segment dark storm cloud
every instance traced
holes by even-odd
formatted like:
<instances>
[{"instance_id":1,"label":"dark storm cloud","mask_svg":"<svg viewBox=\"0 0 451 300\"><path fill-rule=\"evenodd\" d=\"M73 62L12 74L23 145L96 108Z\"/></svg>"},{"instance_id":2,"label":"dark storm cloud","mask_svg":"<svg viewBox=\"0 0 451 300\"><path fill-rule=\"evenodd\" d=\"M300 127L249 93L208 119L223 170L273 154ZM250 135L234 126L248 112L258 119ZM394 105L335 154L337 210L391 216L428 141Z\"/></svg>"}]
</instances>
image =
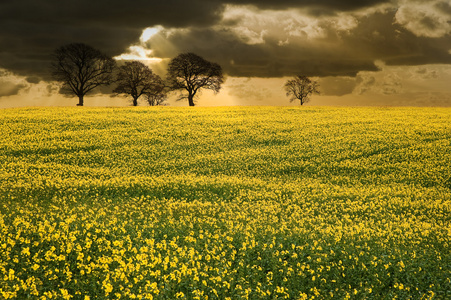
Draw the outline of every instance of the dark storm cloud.
<instances>
[{"instance_id":1,"label":"dark storm cloud","mask_svg":"<svg viewBox=\"0 0 451 300\"><path fill-rule=\"evenodd\" d=\"M191 51L221 64L228 74L234 76L280 77L301 73L308 76L354 76L361 70L378 70L373 61L382 60L389 64L403 64L450 63L451 38L437 29L437 23L431 24L433 40L416 29L422 30L426 19L415 21L419 11L415 7L397 11L394 4L392 10L355 15L349 18L350 25L338 25L341 15L393 2L388 0L279 0L194 0L190 1L174 0L157 1L141 0L128 1L110 0L20 0L0 2L0 66L26 77L30 83L38 83L40 78L48 79L50 59L55 48L68 43L85 42L113 56L124 53L129 46L137 43L144 28L159 25L163 26L164 30L150 39L148 45L155 57L171 58L181 52ZM260 29L241 24L247 17L243 15L225 20L223 14L229 5L248 5L256 11L267 9L282 11L294 9L312 18L305 24L293 17L293 24L285 24L283 15L273 24L267 24L263 20ZM446 1L434 0L434 9L444 15L451 10ZM312 25L318 32L312 32Z\"/></svg>"},{"instance_id":2,"label":"dark storm cloud","mask_svg":"<svg viewBox=\"0 0 451 300\"><path fill-rule=\"evenodd\" d=\"M395 16L395 12L391 11L386 13L377 13L359 18L359 26L354 29L351 34L344 37L342 43L350 49L356 49L355 54L368 59L377 60L381 60L390 65L414 65L444 63L451 63L451 56L448 51L451 49L451 39L449 35L438 38L419 37L415 35L401 26L393 23Z\"/></svg>"},{"instance_id":3,"label":"dark storm cloud","mask_svg":"<svg viewBox=\"0 0 451 300\"><path fill-rule=\"evenodd\" d=\"M281 0L277 1L271 0L230 0L226 3L240 5L254 5L263 9L275 9L298 8L308 8L312 12L318 12L318 14L331 14L335 11L350 11L380 4L392 2L389 0L339 0L341 1L333 0Z\"/></svg>"},{"instance_id":4,"label":"dark storm cloud","mask_svg":"<svg viewBox=\"0 0 451 300\"><path fill-rule=\"evenodd\" d=\"M122 27L141 28L148 26L149 23L160 24L164 26L170 26L181 27L189 25L205 25L215 21L218 17L218 8L220 3L216 1L190 0L192 1L170 0L160 1L138 0L129 1L109 0L68 0L64 1L56 0L20 0L16 1L3 1L0 5L0 17L4 20L15 20L19 22L28 22L38 24L70 25L81 26L88 24L102 24Z\"/></svg>"},{"instance_id":5,"label":"dark storm cloud","mask_svg":"<svg viewBox=\"0 0 451 300\"><path fill-rule=\"evenodd\" d=\"M190 1L173 0L157 1L136 0L132 1L90 0L65 1L55 0L21 0L17 1L0 1L0 66L25 76L31 73L41 76L47 75L50 56L54 49L65 44L75 42L84 42L100 49L111 55L117 55L121 53L129 46L137 41L144 28L158 24L170 27L199 26L207 26L217 21L220 16L221 7L219 2L198 0Z\"/></svg>"},{"instance_id":6,"label":"dark storm cloud","mask_svg":"<svg viewBox=\"0 0 451 300\"><path fill-rule=\"evenodd\" d=\"M165 36L164 33L154 36L148 43L150 48L154 50L156 56L162 57L166 54L175 55L179 52L192 51L220 63L229 75L236 76L280 77L301 74L308 76L354 76L361 71L377 71L375 61L383 61L391 65L451 64L451 39L449 35L436 38L417 36L399 24L394 24L396 10L389 9L366 14L354 16L348 20L355 23L342 30L335 25L339 19L321 18L315 25L320 33L312 37L310 25L295 24L296 32L287 32L289 22L281 16L273 23L268 23L267 27L252 33L246 32L244 38L231 28L199 28L175 32ZM252 29L248 22L240 24L238 19L235 26L250 26L245 30ZM164 43L158 42L162 39L166 39Z\"/></svg>"},{"instance_id":7,"label":"dark storm cloud","mask_svg":"<svg viewBox=\"0 0 451 300\"><path fill-rule=\"evenodd\" d=\"M318 0L283 0L279 1L233 0L229 1L211 0L167 0L163 1L135 0L131 1L115 0L25 0L9 1L0 1L0 66L24 75L30 72L43 76L48 73L47 67L50 53L57 47L72 42L85 42L101 49L111 55L117 55L121 53L131 44L136 42L144 28L159 24L166 27L177 27L208 26L216 23L220 18L225 3L245 5L250 4L265 8L283 9L291 7L299 7L310 6L314 8L326 8L330 10L349 10L385 2L381 0L348 1Z\"/></svg>"},{"instance_id":8,"label":"dark storm cloud","mask_svg":"<svg viewBox=\"0 0 451 300\"><path fill-rule=\"evenodd\" d=\"M354 76L361 71L378 71L374 61L381 60L390 65L409 65L443 63L451 63L451 56L448 51L451 47L451 39L447 36L432 39L424 37L418 37L401 26L393 23L395 16L394 9L383 13L379 12L359 17L356 21L356 25L348 30L340 32L334 27L334 22L325 21L317 24L321 31L321 37L309 38L307 33L301 32L298 37L283 31L284 24L270 24L271 29L264 29L266 33L254 43L249 43L250 39L240 38L232 28L196 28L168 33L164 31L154 36L148 41L147 46L154 51L155 56L171 58L181 52L194 52L220 64L229 75L247 77L255 76L260 77L278 77L302 74L309 76ZM286 44L282 41L287 38Z\"/></svg>"}]
</instances>

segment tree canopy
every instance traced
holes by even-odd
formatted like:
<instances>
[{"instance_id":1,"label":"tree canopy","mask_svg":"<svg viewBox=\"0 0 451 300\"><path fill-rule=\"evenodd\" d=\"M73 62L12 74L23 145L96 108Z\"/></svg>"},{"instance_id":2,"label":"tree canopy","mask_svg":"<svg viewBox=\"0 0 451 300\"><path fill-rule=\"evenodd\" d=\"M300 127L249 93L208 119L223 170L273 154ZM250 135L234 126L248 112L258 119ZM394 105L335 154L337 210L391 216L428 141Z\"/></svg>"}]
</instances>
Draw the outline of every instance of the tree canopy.
<instances>
[{"instance_id":1,"label":"tree canopy","mask_svg":"<svg viewBox=\"0 0 451 300\"><path fill-rule=\"evenodd\" d=\"M120 94L129 94L133 99L133 105L137 106L139 97L146 95L151 99L164 97L164 93L165 85L162 79L152 71L149 67L138 61L130 61L119 67L117 78L117 86L113 92Z\"/></svg>"},{"instance_id":2,"label":"tree canopy","mask_svg":"<svg viewBox=\"0 0 451 300\"><path fill-rule=\"evenodd\" d=\"M285 83L284 88L286 92L286 95L290 97L290 101L299 100L301 105L302 105L310 100L310 96L315 93L315 94L319 94L319 89L318 91L319 86L317 82L312 80L305 76L299 75L289 80Z\"/></svg>"},{"instance_id":3,"label":"tree canopy","mask_svg":"<svg viewBox=\"0 0 451 300\"><path fill-rule=\"evenodd\" d=\"M224 80L222 69L217 63L212 63L197 55L192 53L183 53L172 59L169 65L167 79L169 87L173 90L182 90L182 95L181 99L187 98L188 100L189 106L195 106L194 99L202 89L208 89L218 93Z\"/></svg>"},{"instance_id":4,"label":"tree canopy","mask_svg":"<svg viewBox=\"0 0 451 300\"><path fill-rule=\"evenodd\" d=\"M97 87L103 85L110 85L113 81L113 71L116 65L115 60L98 50L88 45L81 43L73 43L61 47L55 50L54 56L54 60L52 64L52 74L55 80L63 83L62 91L74 94L79 98L78 106L84 106L84 96Z\"/></svg>"}]
</instances>

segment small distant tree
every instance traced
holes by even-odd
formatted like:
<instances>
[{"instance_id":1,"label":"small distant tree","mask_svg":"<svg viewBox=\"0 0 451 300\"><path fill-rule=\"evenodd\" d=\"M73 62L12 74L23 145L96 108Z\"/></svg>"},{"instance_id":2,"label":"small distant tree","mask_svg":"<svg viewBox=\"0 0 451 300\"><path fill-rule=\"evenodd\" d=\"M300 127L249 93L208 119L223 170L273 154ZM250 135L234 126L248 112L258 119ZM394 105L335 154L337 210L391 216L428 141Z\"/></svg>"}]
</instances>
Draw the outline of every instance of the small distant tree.
<instances>
[{"instance_id":1,"label":"small distant tree","mask_svg":"<svg viewBox=\"0 0 451 300\"><path fill-rule=\"evenodd\" d=\"M121 94L126 94L131 96L133 100L133 105L137 106L139 98L143 95L150 97L157 97L158 94L163 98L165 85L162 79L158 75L154 74L149 67L138 61L130 61L119 67L119 70L116 77L117 86L113 91L114 93Z\"/></svg>"},{"instance_id":2,"label":"small distant tree","mask_svg":"<svg viewBox=\"0 0 451 300\"><path fill-rule=\"evenodd\" d=\"M181 99L187 98L188 100L189 106L195 106L194 99L201 89L209 89L217 93L219 92L224 79L222 69L218 64L210 62L195 54L191 53L183 53L172 59L169 64L167 80L170 90L181 90L188 94L182 94Z\"/></svg>"},{"instance_id":3,"label":"small distant tree","mask_svg":"<svg viewBox=\"0 0 451 300\"><path fill-rule=\"evenodd\" d=\"M150 106L165 106L168 104L164 102L167 100L167 95L163 90L161 93L153 94L147 94L145 95L147 102L149 105Z\"/></svg>"},{"instance_id":4,"label":"small distant tree","mask_svg":"<svg viewBox=\"0 0 451 300\"><path fill-rule=\"evenodd\" d=\"M55 50L54 57L54 61L52 64L52 72L53 78L63 84L62 92L67 93L67 92L75 94L79 99L78 106L84 106L84 96L97 87L103 85L110 85L113 81L113 71L116 64L114 59L94 48L88 45L81 43L73 43L61 47Z\"/></svg>"},{"instance_id":5,"label":"small distant tree","mask_svg":"<svg viewBox=\"0 0 451 300\"><path fill-rule=\"evenodd\" d=\"M290 102L297 100L299 100L301 105L302 105L310 100L310 95L315 94L319 94L319 84L315 81L312 80L305 76L296 76L292 79L289 80L285 83L284 88L286 92L286 95L290 97Z\"/></svg>"}]
</instances>

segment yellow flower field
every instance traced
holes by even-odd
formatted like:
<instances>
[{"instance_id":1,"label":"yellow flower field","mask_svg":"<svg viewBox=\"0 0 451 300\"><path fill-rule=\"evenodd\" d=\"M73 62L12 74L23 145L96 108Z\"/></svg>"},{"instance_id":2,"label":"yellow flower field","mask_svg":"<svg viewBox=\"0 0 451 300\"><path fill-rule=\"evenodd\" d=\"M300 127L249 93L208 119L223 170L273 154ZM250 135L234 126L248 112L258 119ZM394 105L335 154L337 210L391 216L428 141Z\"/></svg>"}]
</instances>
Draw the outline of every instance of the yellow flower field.
<instances>
[{"instance_id":1,"label":"yellow flower field","mask_svg":"<svg viewBox=\"0 0 451 300\"><path fill-rule=\"evenodd\" d=\"M332 108L310 107L144 108L28 108L0 110L0 299L451 299L451 108Z\"/></svg>"}]
</instances>

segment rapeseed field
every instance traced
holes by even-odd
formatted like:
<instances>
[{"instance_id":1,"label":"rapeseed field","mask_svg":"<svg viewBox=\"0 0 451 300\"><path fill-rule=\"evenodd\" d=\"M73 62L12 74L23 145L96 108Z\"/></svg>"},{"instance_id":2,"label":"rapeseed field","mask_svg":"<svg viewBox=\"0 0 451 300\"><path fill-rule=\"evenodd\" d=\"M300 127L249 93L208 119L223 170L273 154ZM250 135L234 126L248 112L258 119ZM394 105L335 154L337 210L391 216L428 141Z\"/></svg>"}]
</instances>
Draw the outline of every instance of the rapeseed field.
<instances>
[{"instance_id":1,"label":"rapeseed field","mask_svg":"<svg viewBox=\"0 0 451 300\"><path fill-rule=\"evenodd\" d=\"M277 107L187 108L156 107L152 108L22 108L0 110L0 299L350 299L451 299L451 108L355 108Z\"/></svg>"}]
</instances>

